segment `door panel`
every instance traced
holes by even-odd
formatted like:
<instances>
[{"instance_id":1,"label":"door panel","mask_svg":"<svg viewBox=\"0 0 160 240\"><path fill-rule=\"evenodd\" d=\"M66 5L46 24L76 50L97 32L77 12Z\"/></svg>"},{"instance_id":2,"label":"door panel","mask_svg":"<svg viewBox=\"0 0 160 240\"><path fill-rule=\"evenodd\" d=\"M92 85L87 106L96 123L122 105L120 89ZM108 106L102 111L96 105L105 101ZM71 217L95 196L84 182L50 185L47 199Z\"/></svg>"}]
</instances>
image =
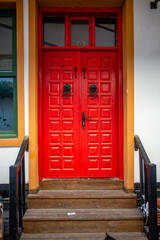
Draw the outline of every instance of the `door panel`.
<instances>
[{"instance_id":1,"label":"door panel","mask_svg":"<svg viewBox=\"0 0 160 240\"><path fill-rule=\"evenodd\" d=\"M117 168L117 101L116 90L117 68L117 52L75 51L45 51L43 57L43 147L43 165L45 178L60 177L118 177ZM63 88L65 84L70 84L71 88L71 93L70 97L63 96ZM97 86L97 96L90 96L89 86L93 84ZM85 122L85 128L82 127L82 115L83 111L86 117ZM75 76L75 66L78 70Z\"/></svg>"},{"instance_id":2,"label":"door panel","mask_svg":"<svg viewBox=\"0 0 160 240\"><path fill-rule=\"evenodd\" d=\"M44 52L43 75L43 141L44 149L43 153L44 173L44 177L76 177L78 173L79 167L79 144L77 140L79 137L79 128L80 124L79 113L79 108L77 108L79 101L79 79L75 77L74 67L79 67L78 52L65 52L55 51L53 52ZM65 84L70 84L71 88L71 93L70 97L63 96L63 88Z\"/></svg>"},{"instance_id":3,"label":"door panel","mask_svg":"<svg viewBox=\"0 0 160 240\"><path fill-rule=\"evenodd\" d=\"M117 177L117 107L116 88L117 70L116 53L100 52L86 52L88 51L82 53L82 68L86 68L86 74L82 76L82 89L83 93L82 100L82 112L85 112L85 115L91 118L86 120L86 126L84 130L81 130L82 134L82 141L83 145L81 146L82 158L83 172L83 176L88 177ZM92 84L96 85L98 91L97 96L90 96L90 92L89 88Z\"/></svg>"}]
</instances>

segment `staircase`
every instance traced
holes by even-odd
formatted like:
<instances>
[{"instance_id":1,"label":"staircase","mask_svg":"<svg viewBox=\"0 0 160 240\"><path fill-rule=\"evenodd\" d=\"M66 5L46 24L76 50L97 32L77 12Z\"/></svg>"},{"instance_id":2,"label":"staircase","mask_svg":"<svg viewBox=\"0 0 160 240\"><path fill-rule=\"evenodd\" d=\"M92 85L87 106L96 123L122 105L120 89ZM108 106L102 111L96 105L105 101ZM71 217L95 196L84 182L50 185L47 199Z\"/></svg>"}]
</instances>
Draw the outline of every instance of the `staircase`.
<instances>
[{"instance_id":1,"label":"staircase","mask_svg":"<svg viewBox=\"0 0 160 240\"><path fill-rule=\"evenodd\" d=\"M23 219L23 232L21 240L34 239L43 239L58 240L67 239L76 240L80 239L89 240L104 240L106 236L106 232L112 237L118 240L132 240L130 239L142 240L147 239L142 232L143 232L143 219L140 211L136 208L137 204L136 194L128 194L123 191L123 182L116 179L53 179L51 180L43 180L40 184L40 191L36 194L30 194L27 201L28 209Z\"/></svg>"}]
</instances>

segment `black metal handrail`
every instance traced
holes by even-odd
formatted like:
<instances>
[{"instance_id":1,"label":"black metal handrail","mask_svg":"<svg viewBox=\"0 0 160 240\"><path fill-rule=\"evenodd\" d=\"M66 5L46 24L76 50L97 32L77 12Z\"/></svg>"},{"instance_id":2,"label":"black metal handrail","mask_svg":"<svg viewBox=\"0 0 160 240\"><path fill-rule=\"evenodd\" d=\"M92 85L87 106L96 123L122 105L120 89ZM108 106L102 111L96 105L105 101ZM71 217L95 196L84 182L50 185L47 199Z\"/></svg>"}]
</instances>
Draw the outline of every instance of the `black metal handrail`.
<instances>
[{"instance_id":1,"label":"black metal handrail","mask_svg":"<svg viewBox=\"0 0 160 240\"><path fill-rule=\"evenodd\" d=\"M145 150L139 137L137 134L134 138L135 146L135 151L139 151L139 159L140 179L140 186L141 204L144 205L145 209L149 208L148 209L148 214L145 216L147 220L144 226L146 232L149 239L150 240L157 240L158 238L157 223L157 193L156 172L156 165L152 163L151 162Z\"/></svg>"},{"instance_id":2,"label":"black metal handrail","mask_svg":"<svg viewBox=\"0 0 160 240\"><path fill-rule=\"evenodd\" d=\"M21 232L22 228L22 218L26 211L26 206L25 185L25 151L28 151L29 142L29 138L28 136L24 137L24 138L17 157L16 161L14 165L10 166L9 171L10 169L9 176L9 183L10 187L9 198L9 240L17 240L19 237L19 232Z\"/></svg>"},{"instance_id":3,"label":"black metal handrail","mask_svg":"<svg viewBox=\"0 0 160 240\"><path fill-rule=\"evenodd\" d=\"M157 9L157 5L160 0L155 0L151 2L150 3L150 8L153 9Z\"/></svg>"}]
</instances>

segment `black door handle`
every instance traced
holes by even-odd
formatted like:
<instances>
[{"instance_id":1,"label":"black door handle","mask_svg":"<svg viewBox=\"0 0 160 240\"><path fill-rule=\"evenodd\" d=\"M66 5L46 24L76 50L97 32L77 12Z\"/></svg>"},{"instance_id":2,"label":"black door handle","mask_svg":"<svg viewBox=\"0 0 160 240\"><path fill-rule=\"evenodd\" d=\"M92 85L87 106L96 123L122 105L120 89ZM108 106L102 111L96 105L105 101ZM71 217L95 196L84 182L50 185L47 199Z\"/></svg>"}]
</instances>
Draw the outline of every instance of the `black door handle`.
<instances>
[{"instance_id":1,"label":"black door handle","mask_svg":"<svg viewBox=\"0 0 160 240\"><path fill-rule=\"evenodd\" d=\"M84 66L82 70L83 71L84 79L86 79L85 72L86 74L86 68Z\"/></svg>"},{"instance_id":2,"label":"black door handle","mask_svg":"<svg viewBox=\"0 0 160 240\"><path fill-rule=\"evenodd\" d=\"M90 119L90 117L85 117L85 113L83 111L82 116L82 128L85 129L85 121L86 119Z\"/></svg>"},{"instance_id":3,"label":"black door handle","mask_svg":"<svg viewBox=\"0 0 160 240\"><path fill-rule=\"evenodd\" d=\"M75 74L75 78L77 78L77 71L78 71L77 67L74 68Z\"/></svg>"}]
</instances>

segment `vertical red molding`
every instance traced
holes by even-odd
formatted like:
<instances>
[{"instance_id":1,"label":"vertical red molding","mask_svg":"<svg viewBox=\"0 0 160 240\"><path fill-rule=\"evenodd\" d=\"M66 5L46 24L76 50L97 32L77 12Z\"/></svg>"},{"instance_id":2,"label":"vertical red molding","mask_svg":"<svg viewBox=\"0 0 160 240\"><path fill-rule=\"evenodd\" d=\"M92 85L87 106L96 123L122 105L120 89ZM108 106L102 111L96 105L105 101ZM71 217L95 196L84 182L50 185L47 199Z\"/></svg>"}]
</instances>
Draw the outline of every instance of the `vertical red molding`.
<instances>
[{"instance_id":1,"label":"vertical red molding","mask_svg":"<svg viewBox=\"0 0 160 240\"><path fill-rule=\"evenodd\" d=\"M92 37L93 35L92 40L92 47L95 47L95 15L92 15L92 25L91 23L92 29Z\"/></svg>"},{"instance_id":2,"label":"vertical red molding","mask_svg":"<svg viewBox=\"0 0 160 240\"><path fill-rule=\"evenodd\" d=\"M89 46L92 46L92 18L89 18Z\"/></svg>"},{"instance_id":3,"label":"vertical red molding","mask_svg":"<svg viewBox=\"0 0 160 240\"><path fill-rule=\"evenodd\" d=\"M39 34L38 49L38 80L39 78L38 83L38 146L39 146L38 150L38 154L39 170L39 179L41 182L42 178L42 171L43 167L42 162L43 164L42 153L43 136L42 133L42 40L43 42L42 35L42 13L43 12L39 11L38 18L38 30Z\"/></svg>"},{"instance_id":4,"label":"vertical red molding","mask_svg":"<svg viewBox=\"0 0 160 240\"><path fill-rule=\"evenodd\" d=\"M69 34L69 30L68 17L69 19L68 14L66 14L65 19L65 44L67 48L69 45L69 36L68 38Z\"/></svg>"},{"instance_id":5,"label":"vertical red molding","mask_svg":"<svg viewBox=\"0 0 160 240\"><path fill-rule=\"evenodd\" d=\"M118 127L119 131L118 142L118 146L119 164L119 179L122 180L124 179L124 175L123 158L123 69L122 71L123 67L122 61L123 57L122 52L122 14L121 10L119 10L118 17L118 30L117 35L118 33L118 79L119 81L118 86L119 90L118 95L118 111L119 109L118 115L119 123L118 121L119 126Z\"/></svg>"}]
</instances>

